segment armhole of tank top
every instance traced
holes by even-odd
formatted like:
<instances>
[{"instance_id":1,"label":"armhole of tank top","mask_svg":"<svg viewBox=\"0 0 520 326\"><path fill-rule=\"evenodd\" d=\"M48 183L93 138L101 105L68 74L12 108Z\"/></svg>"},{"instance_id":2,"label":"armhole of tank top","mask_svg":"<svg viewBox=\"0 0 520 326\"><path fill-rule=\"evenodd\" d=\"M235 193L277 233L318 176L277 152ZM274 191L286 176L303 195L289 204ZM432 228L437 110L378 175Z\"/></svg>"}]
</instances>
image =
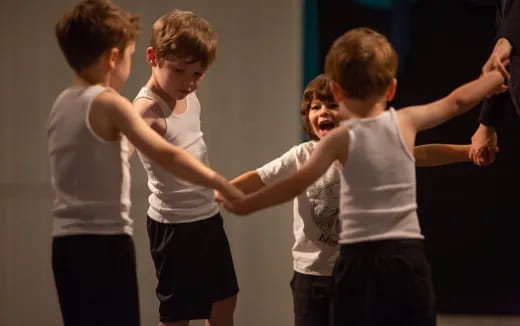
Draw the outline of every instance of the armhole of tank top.
<instances>
[{"instance_id":1,"label":"armhole of tank top","mask_svg":"<svg viewBox=\"0 0 520 326\"><path fill-rule=\"evenodd\" d=\"M162 120L163 118L165 124L165 128L164 135L160 135L161 137L166 138L167 138L167 134L169 130L168 121L166 114L165 108L162 106L167 104L162 99L152 91L149 89L145 89L145 94L138 94L138 95L134 100L134 102L138 99L142 98L147 99L153 102L155 106L157 104L162 114Z\"/></svg>"},{"instance_id":2,"label":"armhole of tank top","mask_svg":"<svg viewBox=\"0 0 520 326\"><path fill-rule=\"evenodd\" d=\"M348 133L349 139L348 150L347 148L347 152L349 157L351 153L355 144L356 139L355 134L352 127L351 128L352 122L352 120L346 120L341 122L339 127L341 127L346 128ZM345 167L348 163L348 159L347 157L347 162L345 162Z\"/></svg>"},{"instance_id":3,"label":"armhole of tank top","mask_svg":"<svg viewBox=\"0 0 520 326\"><path fill-rule=\"evenodd\" d=\"M55 114L56 107L56 103L62 102L61 101L66 94L66 93L70 91L70 88L66 88L68 89L62 91L55 100L53 106L52 106L46 121L46 130L47 134L48 134L51 122L52 122Z\"/></svg>"},{"instance_id":4,"label":"armhole of tank top","mask_svg":"<svg viewBox=\"0 0 520 326\"><path fill-rule=\"evenodd\" d=\"M86 111L85 116L85 123L91 135L97 140L102 143L108 144L113 143L118 141L120 140L111 141L103 139L102 137L95 133L90 123L89 116L94 100L101 94L108 90L108 88L103 88L105 89L100 90L96 95L91 97L88 102Z\"/></svg>"},{"instance_id":5,"label":"armhole of tank top","mask_svg":"<svg viewBox=\"0 0 520 326\"><path fill-rule=\"evenodd\" d=\"M391 118L393 123L394 129L397 134L402 148L405 153L410 160L415 163L415 158L414 156L407 147L405 142L401 133L401 129L398 122L395 109L391 108L389 109Z\"/></svg>"}]
</instances>

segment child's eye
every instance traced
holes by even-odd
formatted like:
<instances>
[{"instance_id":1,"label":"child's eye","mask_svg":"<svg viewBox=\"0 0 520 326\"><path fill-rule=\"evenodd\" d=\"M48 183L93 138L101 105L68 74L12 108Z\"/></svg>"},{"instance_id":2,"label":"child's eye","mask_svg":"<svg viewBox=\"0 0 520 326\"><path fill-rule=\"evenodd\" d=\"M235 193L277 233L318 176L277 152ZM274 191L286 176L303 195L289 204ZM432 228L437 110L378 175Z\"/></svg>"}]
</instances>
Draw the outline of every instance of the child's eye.
<instances>
[{"instance_id":1,"label":"child's eye","mask_svg":"<svg viewBox=\"0 0 520 326\"><path fill-rule=\"evenodd\" d=\"M184 70L179 68L173 68L173 71L177 73L184 73Z\"/></svg>"},{"instance_id":2,"label":"child's eye","mask_svg":"<svg viewBox=\"0 0 520 326\"><path fill-rule=\"evenodd\" d=\"M312 107L309 109L314 110L319 110L320 108L320 106L316 106L318 105L314 106L310 106Z\"/></svg>"},{"instance_id":3,"label":"child's eye","mask_svg":"<svg viewBox=\"0 0 520 326\"><path fill-rule=\"evenodd\" d=\"M338 104L330 104L329 103L328 108L332 110L337 110L339 106Z\"/></svg>"}]
</instances>

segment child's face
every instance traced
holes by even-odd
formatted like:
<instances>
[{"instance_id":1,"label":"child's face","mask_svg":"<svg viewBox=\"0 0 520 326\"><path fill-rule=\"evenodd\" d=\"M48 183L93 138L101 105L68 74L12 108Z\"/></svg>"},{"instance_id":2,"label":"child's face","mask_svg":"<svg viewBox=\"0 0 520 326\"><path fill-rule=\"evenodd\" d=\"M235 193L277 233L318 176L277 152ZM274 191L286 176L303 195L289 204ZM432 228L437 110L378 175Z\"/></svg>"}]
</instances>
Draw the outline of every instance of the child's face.
<instances>
[{"instance_id":1,"label":"child's face","mask_svg":"<svg viewBox=\"0 0 520 326\"><path fill-rule=\"evenodd\" d=\"M199 87L206 70L199 62L190 63L190 58L183 58L171 55L169 55L164 58L159 59L157 64L152 68L156 81L162 90L168 94L172 99L181 100Z\"/></svg>"},{"instance_id":2,"label":"child's face","mask_svg":"<svg viewBox=\"0 0 520 326\"><path fill-rule=\"evenodd\" d=\"M131 58L135 51L135 42L130 42L125 49L124 52L120 52L116 64L115 68L110 79L110 86L115 89L119 91L123 86L127 80L129 76L131 69Z\"/></svg>"},{"instance_id":3,"label":"child's face","mask_svg":"<svg viewBox=\"0 0 520 326\"><path fill-rule=\"evenodd\" d=\"M338 104L334 102L325 103L315 97L310 104L310 108L308 113L308 117L311 127L313 133L320 139L325 136L328 132L337 126L339 122L338 111Z\"/></svg>"}]
</instances>

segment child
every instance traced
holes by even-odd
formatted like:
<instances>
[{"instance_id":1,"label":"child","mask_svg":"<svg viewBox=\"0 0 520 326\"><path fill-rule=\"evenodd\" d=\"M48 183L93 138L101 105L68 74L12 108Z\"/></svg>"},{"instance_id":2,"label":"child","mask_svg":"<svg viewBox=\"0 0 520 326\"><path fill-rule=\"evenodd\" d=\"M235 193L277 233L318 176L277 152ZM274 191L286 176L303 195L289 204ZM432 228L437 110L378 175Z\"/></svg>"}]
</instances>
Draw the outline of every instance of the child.
<instances>
[{"instance_id":1,"label":"child","mask_svg":"<svg viewBox=\"0 0 520 326\"><path fill-rule=\"evenodd\" d=\"M226 180L181 149L169 144L151 130L133 109L131 103L117 93L128 77L138 31L138 18L121 9L108 0L84 0L58 21L55 32L62 52L75 73L73 85L62 92L55 101L48 120L48 142L52 185L56 194L53 212L54 217L52 255L53 270L63 319L66 326L89 325L139 325L139 313L135 255L132 237L132 221L129 216L130 203L129 194L130 178L126 142L121 139L123 134L139 149L166 169L188 181L225 191L230 196L240 196L240 191L229 184Z\"/></svg>"},{"instance_id":2,"label":"child","mask_svg":"<svg viewBox=\"0 0 520 326\"><path fill-rule=\"evenodd\" d=\"M434 297L429 268L422 247L422 237L416 212L414 145L416 132L436 126L457 115L464 113L486 97L500 90L505 78L498 72L491 72L472 82L462 86L446 97L432 103L404 108L398 111L393 109L385 110L387 103L395 94L396 84L397 54L384 36L368 28L357 28L346 33L336 40L326 58L326 71L333 81L330 88L338 105L340 118L349 119L333 130L321 141L305 164L294 174L242 199L224 202L225 207L238 214L245 214L286 201L299 194L328 170L331 164L337 160L342 164L339 220L341 224L339 239L341 245L339 257L335 265L331 325L435 325Z\"/></svg>"},{"instance_id":3,"label":"child","mask_svg":"<svg viewBox=\"0 0 520 326\"><path fill-rule=\"evenodd\" d=\"M232 326L238 286L230 249L220 214L211 189L185 182L168 174L158 165L150 161L146 153L138 152L147 174L150 192L147 225L151 252L158 280L156 291L160 303L159 310L161 325L188 325L190 320L205 319L212 325ZM186 150L203 163L208 164L207 149L200 126L200 104L195 93L206 71L215 59L217 38L207 21L190 12L179 10L174 10L159 18L153 25L150 45L146 51L147 60L151 67L151 77L134 100L134 107L157 133L169 142Z\"/></svg>"},{"instance_id":4,"label":"child","mask_svg":"<svg viewBox=\"0 0 520 326\"><path fill-rule=\"evenodd\" d=\"M293 248L293 262L294 272L291 286L293 297L295 326L329 325L329 309L332 292L332 272L334 263L339 253L338 243L338 219L340 188L340 169L332 165L323 176L294 199L294 230L295 242ZM329 86L331 81L325 74L318 76L309 83L304 91L301 109L304 128L311 140L294 147L278 158L255 170L244 173L231 182L245 192L250 193L259 190L267 184L297 171L307 160L320 140L338 124L338 105L335 101ZM417 166L429 166L468 161L469 145L455 145L434 144L414 147Z\"/></svg>"}]
</instances>

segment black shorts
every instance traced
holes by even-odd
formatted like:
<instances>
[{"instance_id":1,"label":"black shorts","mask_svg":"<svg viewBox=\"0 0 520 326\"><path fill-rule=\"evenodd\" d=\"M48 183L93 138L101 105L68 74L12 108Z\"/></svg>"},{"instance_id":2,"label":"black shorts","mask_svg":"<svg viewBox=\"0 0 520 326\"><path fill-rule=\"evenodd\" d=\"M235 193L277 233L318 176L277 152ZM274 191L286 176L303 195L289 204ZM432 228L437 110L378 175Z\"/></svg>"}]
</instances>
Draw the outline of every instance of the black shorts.
<instances>
[{"instance_id":1,"label":"black shorts","mask_svg":"<svg viewBox=\"0 0 520 326\"><path fill-rule=\"evenodd\" d=\"M331 303L333 278L332 276L323 276L303 274L295 271L290 284L293 296L295 326L329 326L330 307Z\"/></svg>"},{"instance_id":2,"label":"black shorts","mask_svg":"<svg viewBox=\"0 0 520 326\"><path fill-rule=\"evenodd\" d=\"M338 326L402 326L406 325L421 326L432 326L436 324L436 315L434 295L429 265L424 254L422 240L405 239L401 240L388 240L342 245L334 271L334 281L331 320L331 325Z\"/></svg>"},{"instance_id":3,"label":"black shorts","mask_svg":"<svg viewBox=\"0 0 520 326\"><path fill-rule=\"evenodd\" d=\"M72 236L54 237L52 245L52 265L61 311L65 326L111 326L115 325L128 326L138 326L140 322L136 270L135 253L132 238L128 235L78 235Z\"/></svg>"},{"instance_id":4,"label":"black shorts","mask_svg":"<svg viewBox=\"0 0 520 326\"><path fill-rule=\"evenodd\" d=\"M171 322L184 320L205 319L210 317L212 304L217 301L231 297L238 293L238 286L229 245L223 226L223 221L219 213L210 218L194 222L169 224L156 222L148 217L147 224L151 253L155 265L158 282L156 293L160 303L159 308L160 322Z\"/></svg>"}]
</instances>

